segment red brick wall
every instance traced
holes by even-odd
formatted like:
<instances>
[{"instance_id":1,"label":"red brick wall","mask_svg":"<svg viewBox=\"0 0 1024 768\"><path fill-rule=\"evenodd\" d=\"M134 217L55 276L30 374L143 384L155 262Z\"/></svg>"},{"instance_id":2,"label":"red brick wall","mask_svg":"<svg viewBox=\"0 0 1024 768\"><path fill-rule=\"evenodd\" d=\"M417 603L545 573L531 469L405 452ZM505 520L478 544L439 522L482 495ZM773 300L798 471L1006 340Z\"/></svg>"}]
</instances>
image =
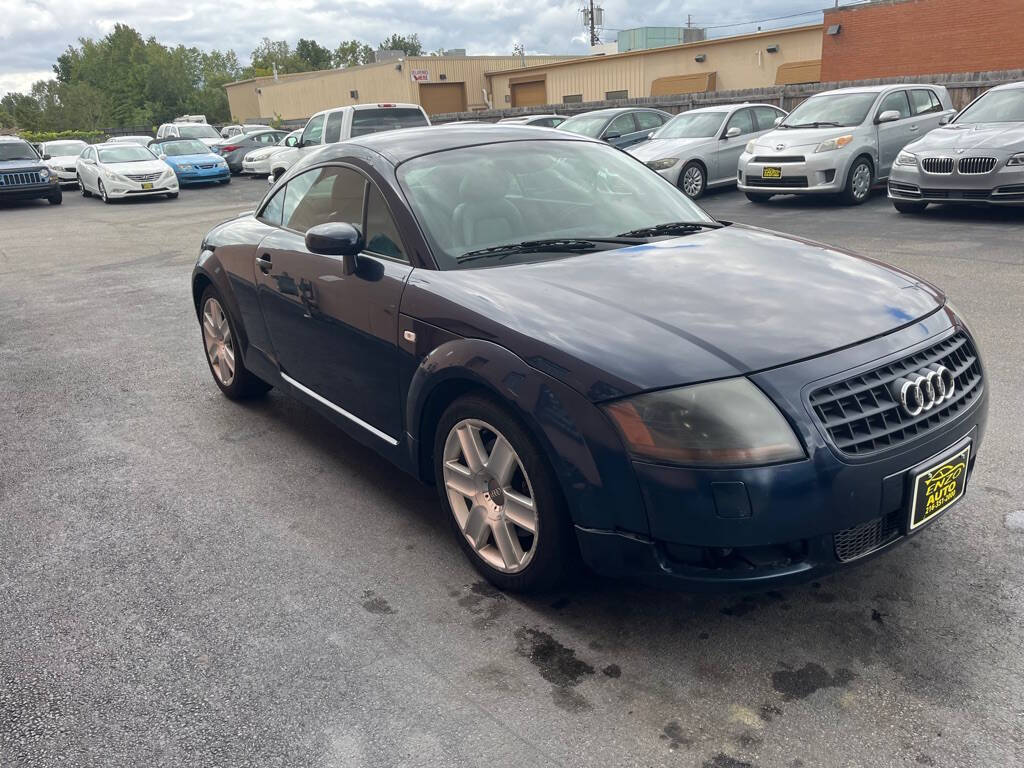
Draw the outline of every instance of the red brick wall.
<instances>
[{"instance_id":1,"label":"red brick wall","mask_svg":"<svg viewBox=\"0 0 1024 768\"><path fill-rule=\"evenodd\" d=\"M1024 0L883 0L872 4L827 10L823 13L825 30L832 24L842 24L839 35L829 36L823 31L821 81L827 82L885 77L1024 68Z\"/></svg>"}]
</instances>

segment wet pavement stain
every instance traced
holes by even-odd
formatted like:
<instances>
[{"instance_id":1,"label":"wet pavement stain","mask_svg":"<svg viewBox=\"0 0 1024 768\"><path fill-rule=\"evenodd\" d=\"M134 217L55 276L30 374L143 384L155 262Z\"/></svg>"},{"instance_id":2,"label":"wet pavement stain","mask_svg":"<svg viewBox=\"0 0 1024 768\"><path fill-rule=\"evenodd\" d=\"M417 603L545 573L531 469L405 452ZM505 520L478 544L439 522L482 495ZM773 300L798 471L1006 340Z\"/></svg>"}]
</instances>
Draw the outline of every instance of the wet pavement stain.
<instances>
[{"instance_id":1,"label":"wet pavement stain","mask_svg":"<svg viewBox=\"0 0 1024 768\"><path fill-rule=\"evenodd\" d=\"M871 617L872 621L877 623L884 626L884 616L888 615L881 612L876 609L872 609Z\"/></svg>"},{"instance_id":2,"label":"wet pavement stain","mask_svg":"<svg viewBox=\"0 0 1024 768\"><path fill-rule=\"evenodd\" d=\"M610 678L617 678L621 677L622 672L620 667L616 664L609 664L602 669L603 674Z\"/></svg>"},{"instance_id":3,"label":"wet pavement stain","mask_svg":"<svg viewBox=\"0 0 1024 768\"><path fill-rule=\"evenodd\" d=\"M701 768L755 768L754 764L734 758L723 753L718 753L714 758L704 761Z\"/></svg>"},{"instance_id":4,"label":"wet pavement stain","mask_svg":"<svg viewBox=\"0 0 1024 768\"><path fill-rule=\"evenodd\" d=\"M385 599L376 595L372 590L366 590L363 594L363 598L362 607L370 613L381 615L393 614L394 611Z\"/></svg>"},{"instance_id":5,"label":"wet pavement stain","mask_svg":"<svg viewBox=\"0 0 1024 768\"><path fill-rule=\"evenodd\" d=\"M515 631L518 653L529 660L536 667L543 678L552 684L552 695L556 705L568 711L581 711L590 709L590 705L585 698L573 689L580 683L585 676L592 676L595 672L594 667L578 658L574 650L563 645L546 632L530 628L522 627Z\"/></svg>"},{"instance_id":6,"label":"wet pavement stain","mask_svg":"<svg viewBox=\"0 0 1024 768\"><path fill-rule=\"evenodd\" d=\"M479 629L485 629L510 610L510 603L505 595L488 583L481 580L468 586L468 593L458 590L449 591L450 596L457 598L458 604L477 617L473 622L473 626Z\"/></svg>"},{"instance_id":7,"label":"wet pavement stain","mask_svg":"<svg viewBox=\"0 0 1024 768\"><path fill-rule=\"evenodd\" d=\"M783 710L776 706L770 704L766 704L761 707L759 714L760 718L765 722L771 722L774 718L783 714Z\"/></svg>"},{"instance_id":8,"label":"wet pavement stain","mask_svg":"<svg viewBox=\"0 0 1024 768\"><path fill-rule=\"evenodd\" d=\"M782 695L784 701L803 699L824 688L835 687L845 687L857 676L849 670L844 668L837 669L834 675L830 673L820 665L815 663L808 663L798 670L793 670L789 668L778 670L772 674L773 688Z\"/></svg>"},{"instance_id":9,"label":"wet pavement stain","mask_svg":"<svg viewBox=\"0 0 1024 768\"><path fill-rule=\"evenodd\" d=\"M720 612L725 615L737 617L744 616L758 609L766 606L785 602L785 595L776 591L770 591L762 594L748 595L743 597L741 601L729 606L723 607Z\"/></svg>"},{"instance_id":10,"label":"wet pavement stain","mask_svg":"<svg viewBox=\"0 0 1024 768\"><path fill-rule=\"evenodd\" d=\"M812 598L817 602L825 604L833 603L837 600L837 596L829 592L815 591L811 593Z\"/></svg>"},{"instance_id":11,"label":"wet pavement stain","mask_svg":"<svg viewBox=\"0 0 1024 768\"><path fill-rule=\"evenodd\" d=\"M681 746L690 747L694 744L693 739L684 733L679 722L674 720L665 725L662 732L659 736L660 739L669 742L669 749L676 750Z\"/></svg>"}]
</instances>

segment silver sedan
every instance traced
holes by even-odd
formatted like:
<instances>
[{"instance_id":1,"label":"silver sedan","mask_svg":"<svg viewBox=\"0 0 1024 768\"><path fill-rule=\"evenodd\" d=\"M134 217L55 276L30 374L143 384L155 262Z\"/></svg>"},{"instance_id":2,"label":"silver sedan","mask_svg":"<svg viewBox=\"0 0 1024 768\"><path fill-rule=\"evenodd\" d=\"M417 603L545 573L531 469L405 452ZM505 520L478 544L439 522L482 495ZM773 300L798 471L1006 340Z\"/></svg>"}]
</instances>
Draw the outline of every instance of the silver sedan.
<instances>
[{"instance_id":1,"label":"silver sedan","mask_svg":"<svg viewBox=\"0 0 1024 768\"><path fill-rule=\"evenodd\" d=\"M992 88L973 101L945 127L935 130L904 148L897 157L888 183L888 194L895 208L902 213L920 213L931 203L984 203L1000 205L1024 205L1024 81Z\"/></svg>"},{"instance_id":2,"label":"silver sedan","mask_svg":"<svg viewBox=\"0 0 1024 768\"><path fill-rule=\"evenodd\" d=\"M628 151L677 186L690 198L699 198L707 188L736 183L738 159L747 142L764 134L774 128L777 119L785 117L787 113L777 107L766 104L740 104L695 109L677 115L651 135L650 140L632 147Z\"/></svg>"}]
</instances>

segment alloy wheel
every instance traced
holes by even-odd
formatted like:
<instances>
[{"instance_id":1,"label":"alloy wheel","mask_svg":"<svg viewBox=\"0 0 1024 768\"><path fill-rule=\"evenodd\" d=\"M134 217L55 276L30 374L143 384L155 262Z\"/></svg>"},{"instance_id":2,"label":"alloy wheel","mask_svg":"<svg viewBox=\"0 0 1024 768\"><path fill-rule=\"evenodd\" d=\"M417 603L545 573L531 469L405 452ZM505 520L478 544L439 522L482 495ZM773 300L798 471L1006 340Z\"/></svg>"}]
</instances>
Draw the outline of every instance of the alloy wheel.
<instances>
[{"instance_id":1,"label":"alloy wheel","mask_svg":"<svg viewBox=\"0 0 1024 768\"><path fill-rule=\"evenodd\" d=\"M98 189L101 199L104 203L108 203L109 199L104 185L101 179L98 182Z\"/></svg>"},{"instance_id":2,"label":"alloy wheel","mask_svg":"<svg viewBox=\"0 0 1024 768\"><path fill-rule=\"evenodd\" d=\"M503 573L517 573L528 566L536 551L539 529L536 500L530 480L517 453L509 441L494 427L480 419L463 419L451 428L444 444L442 473L450 506L460 531L474 551L486 564Z\"/></svg>"},{"instance_id":3,"label":"alloy wheel","mask_svg":"<svg viewBox=\"0 0 1024 768\"><path fill-rule=\"evenodd\" d=\"M231 331L225 312L217 299L209 298L204 305L202 323L204 343L211 368L220 383L225 386L230 386L235 376L235 353Z\"/></svg>"},{"instance_id":4,"label":"alloy wheel","mask_svg":"<svg viewBox=\"0 0 1024 768\"><path fill-rule=\"evenodd\" d=\"M683 171L682 186L683 191L688 197L693 198L698 197L703 189L704 183L704 179L703 174L699 167L694 165L688 167Z\"/></svg>"},{"instance_id":5,"label":"alloy wheel","mask_svg":"<svg viewBox=\"0 0 1024 768\"><path fill-rule=\"evenodd\" d=\"M869 194L871 183L871 171L869 166L865 162L861 162L855 168L853 172L852 187L853 196L858 200L864 199Z\"/></svg>"}]
</instances>

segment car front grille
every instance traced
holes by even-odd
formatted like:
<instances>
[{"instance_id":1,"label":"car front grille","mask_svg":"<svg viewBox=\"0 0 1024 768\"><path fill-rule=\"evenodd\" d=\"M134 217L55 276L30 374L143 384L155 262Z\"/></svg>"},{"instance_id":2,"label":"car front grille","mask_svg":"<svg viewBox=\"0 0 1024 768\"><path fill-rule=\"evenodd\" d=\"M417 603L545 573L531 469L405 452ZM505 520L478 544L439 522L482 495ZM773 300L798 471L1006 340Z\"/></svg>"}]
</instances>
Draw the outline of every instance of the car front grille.
<instances>
[{"instance_id":1,"label":"car front grille","mask_svg":"<svg viewBox=\"0 0 1024 768\"><path fill-rule=\"evenodd\" d=\"M836 557L842 562L848 562L864 556L898 539L901 534L901 511L896 511L884 516L835 533L833 537Z\"/></svg>"},{"instance_id":2,"label":"car front grille","mask_svg":"<svg viewBox=\"0 0 1024 768\"><path fill-rule=\"evenodd\" d=\"M787 156L781 155L783 156L756 156L752 157L751 162L758 163L774 164L795 163L801 163L805 162L805 156L799 155Z\"/></svg>"},{"instance_id":3,"label":"car front grille","mask_svg":"<svg viewBox=\"0 0 1024 768\"><path fill-rule=\"evenodd\" d=\"M43 181L38 172L11 172L7 173L0 173L0 187L8 187L28 185L42 184Z\"/></svg>"},{"instance_id":4,"label":"car front grille","mask_svg":"<svg viewBox=\"0 0 1024 768\"><path fill-rule=\"evenodd\" d=\"M125 174L126 178L139 182L147 182L154 181L160 177L163 173L157 172L158 173L142 174Z\"/></svg>"},{"instance_id":5,"label":"car front grille","mask_svg":"<svg viewBox=\"0 0 1024 768\"><path fill-rule=\"evenodd\" d=\"M952 199L975 200L987 200L990 196L990 191L986 189L933 189L925 188L920 191L923 197L934 199Z\"/></svg>"},{"instance_id":6,"label":"car front grille","mask_svg":"<svg viewBox=\"0 0 1024 768\"><path fill-rule=\"evenodd\" d=\"M940 427L979 399L983 391L982 372L975 349L966 335L960 332L933 346L860 375L840 381L814 391L810 397L810 404L829 437L842 454L862 456L897 446ZM943 365L951 371L955 379L954 395L938 405L915 416L907 415L892 392L892 383L931 365Z\"/></svg>"},{"instance_id":7,"label":"car front grille","mask_svg":"<svg viewBox=\"0 0 1024 768\"><path fill-rule=\"evenodd\" d=\"M806 176L788 176L781 178L764 178L752 176L748 174L746 186L762 187L806 188L808 185L808 180Z\"/></svg>"},{"instance_id":8,"label":"car front grille","mask_svg":"<svg viewBox=\"0 0 1024 768\"><path fill-rule=\"evenodd\" d=\"M215 167L215 165L213 164L201 164L196 166L197 168L204 169L211 169Z\"/></svg>"},{"instance_id":9,"label":"car front grille","mask_svg":"<svg viewBox=\"0 0 1024 768\"><path fill-rule=\"evenodd\" d=\"M76 167L74 166L66 166L62 169L66 172L76 172Z\"/></svg>"},{"instance_id":10,"label":"car front grille","mask_svg":"<svg viewBox=\"0 0 1024 768\"><path fill-rule=\"evenodd\" d=\"M959 160L958 169L960 174L983 174L991 172L995 167L997 160L993 157L964 157Z\"/></svg>"},{"instance_id":11,"label":"car front grille","mask_svg":"<svg viewBox=\"0 0 1024 768\"><path fill-rule=\"evenodd\" d=\"M925 172L933 174L950 174L953 172L954 162L952 158L930 158L922 158L922 167Z\"/></svg>"}]
</instances>

